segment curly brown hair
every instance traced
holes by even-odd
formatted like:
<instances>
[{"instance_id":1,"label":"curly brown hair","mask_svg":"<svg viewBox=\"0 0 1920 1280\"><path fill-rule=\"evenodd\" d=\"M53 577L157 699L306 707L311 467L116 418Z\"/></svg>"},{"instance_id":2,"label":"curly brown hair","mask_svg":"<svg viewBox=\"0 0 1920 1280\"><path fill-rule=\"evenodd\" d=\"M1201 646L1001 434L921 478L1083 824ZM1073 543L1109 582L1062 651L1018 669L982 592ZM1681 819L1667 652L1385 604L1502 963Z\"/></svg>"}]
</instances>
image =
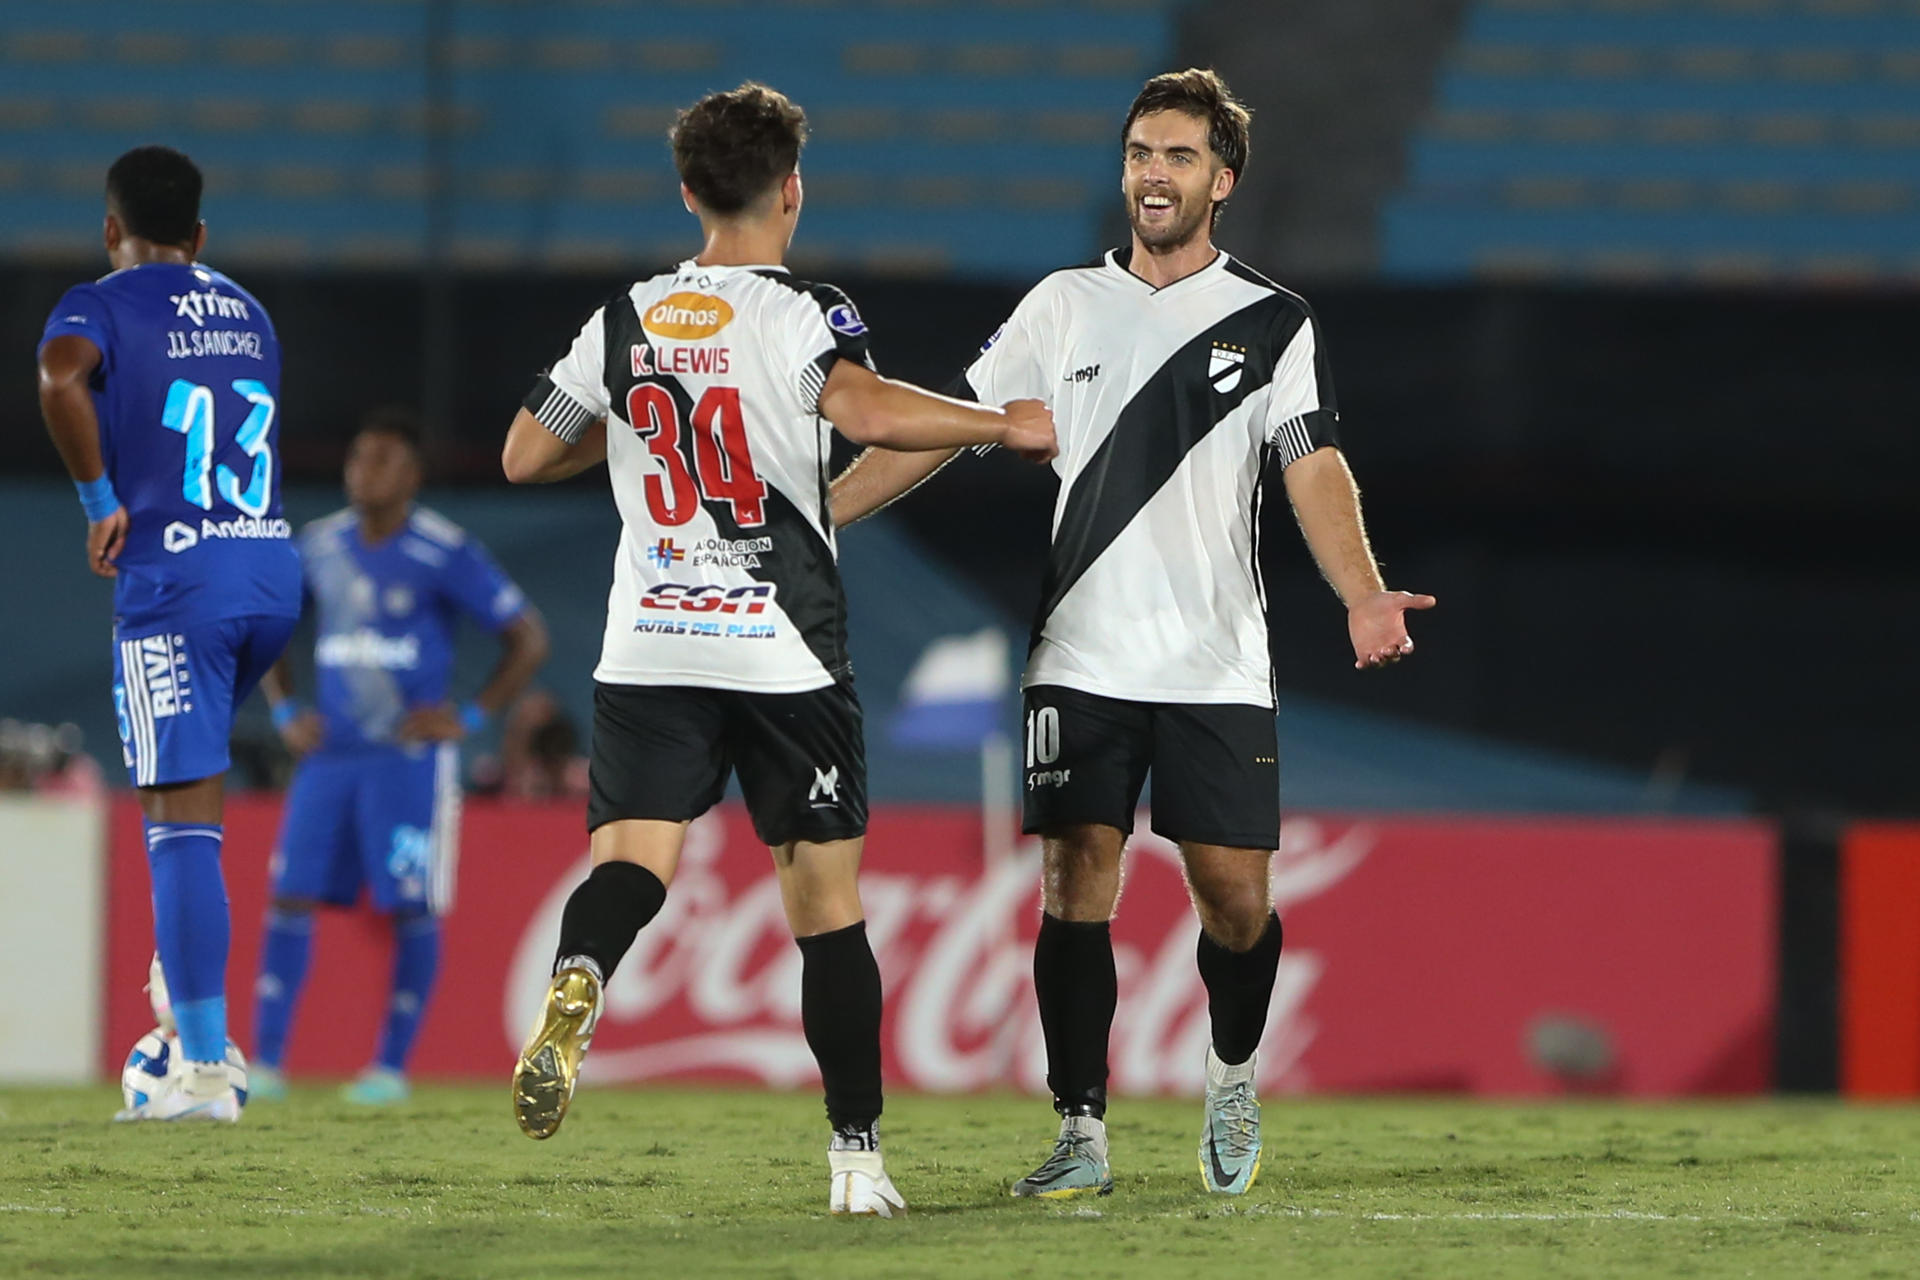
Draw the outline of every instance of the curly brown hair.
<instances>
[{"instance_id":1,"label":"curly brown hair","mask_svg":"<svg viewBox=\"0 0 1920 1280\"><path fill-rule=\"evenodd\" d=\"M732 90L710 94L679 113L669 133L677 172L704 210L724 216L739 214L794 172L808 134L805 113L780 92L752 81Z\"/></svg>"}]
</instances>

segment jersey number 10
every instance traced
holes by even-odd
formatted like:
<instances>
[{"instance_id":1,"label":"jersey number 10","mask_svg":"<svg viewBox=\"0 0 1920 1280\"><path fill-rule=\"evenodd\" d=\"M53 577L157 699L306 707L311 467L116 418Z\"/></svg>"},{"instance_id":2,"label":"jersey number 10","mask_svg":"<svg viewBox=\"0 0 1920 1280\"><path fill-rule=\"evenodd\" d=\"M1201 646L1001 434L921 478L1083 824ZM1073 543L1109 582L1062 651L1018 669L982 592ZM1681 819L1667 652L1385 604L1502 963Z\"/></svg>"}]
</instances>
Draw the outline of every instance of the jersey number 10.
<instances>
[{"instance_id":1,"label":"jersey number 10","mask_svg":"<svg viewBox=\"0 0 1920 1280\"><path fill-rule=\"evenodd\" d=\"M668 389L648 382L633 387L627 398L628 420L662 468L645 476L644 491L651 516L661 526L681 526L693 518L702 499L729 503L735 523L742 529L763 526L766 486L756 473L748 445L738 387L709 387L691 412L692 469L688 464L678 407Z\"/></svg>"},{"instance_id":2,"label":"jersey number 10","mask_svg":"<svg viewBox=\"0 0 1920 1280\"><path fill-rule=\"evenodd\" d=\"M223 463L215 468L212 462L215 445L214 402L212 388L179 378L170 383L162 415L162 425L187 437L182 487L185 500L203 510L213 510L216 480L219 496L246 514L257 518L265 515L272 502L273 459L268 439L276 408L274 396L263 383L248 378L232 381L232 388L253 406L236 433L235 444L255 462L244 488L237 473Z\"/></svg>"}]
</instances>

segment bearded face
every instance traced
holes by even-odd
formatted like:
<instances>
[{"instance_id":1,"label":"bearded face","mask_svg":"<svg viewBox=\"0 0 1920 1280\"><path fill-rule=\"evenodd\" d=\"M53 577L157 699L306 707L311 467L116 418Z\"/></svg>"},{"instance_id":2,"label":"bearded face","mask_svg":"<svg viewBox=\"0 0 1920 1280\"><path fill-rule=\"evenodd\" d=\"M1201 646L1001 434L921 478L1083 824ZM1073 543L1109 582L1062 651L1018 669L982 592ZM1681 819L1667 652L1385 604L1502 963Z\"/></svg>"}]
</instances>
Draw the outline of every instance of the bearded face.
<instances>
[{"instance_id":1,"label":"bearded face","mask_svg":"<svg viewBox=\"0 0 1920 1280\"><path fill-rule=\"evenodd\" d=\"M1130 128L1124 150L1123 189L1132 232L1150 252L1168 252L1203 238L1210 228L1213 206L1231 190L1235 175L1223 168L1209 147L1206 120L1170 110L1142 115Z\"/></svg>"}]
</instances>

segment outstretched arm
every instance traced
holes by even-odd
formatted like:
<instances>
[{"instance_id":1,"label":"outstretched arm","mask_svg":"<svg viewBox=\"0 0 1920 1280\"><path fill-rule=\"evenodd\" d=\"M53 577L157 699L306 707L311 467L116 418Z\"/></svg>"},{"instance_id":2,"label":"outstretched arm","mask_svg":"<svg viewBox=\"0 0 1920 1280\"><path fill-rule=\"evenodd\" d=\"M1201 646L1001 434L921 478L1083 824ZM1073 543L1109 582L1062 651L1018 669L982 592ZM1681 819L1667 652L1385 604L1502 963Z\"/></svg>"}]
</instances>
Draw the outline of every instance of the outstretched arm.
<instances>
[{"instance_id":1,"label":"outstretched arm","mask_svg":"<svg viewBox=\"0 0 1920 1280\"><path fill-rule=\"evenodd\" d=\"M819 397L819 412L852 442L900 451L930 451L985 444L999 444L1035 462L1049 461L1057 451L1051 412L1037 400L1014 400L1000 410L949 397L881 376L853 360L837 360Z\"/></svg>"},{"instance_id":2,"label":"outstretched arm","mask_svg":"<svg viewBox=\"0 0 1920 1280\"><path fill-rule=\"evenodd\" d=\"M503 450L502 463L507 480L514 484L549 483L568 478L605 461L607 448L605 419L587 426L577 442L570 444L553 433L523 406L512 422Z\"/></svg>"},{"instance_id":3,"label":"outstretched arm","mask_svg":"<svg viewBox=\"0 0 1920 1280\"><path fill-rule=\"evenodd\" d=\"M69 473L81 491L82 502L88 516L87 557L90 569L103 578L118 576L113 562L124 545L130 520L106 481L97 415L89 389L89 380L102 362L101 350L89 339L72 333L50 339L40 353L38 364L38 391L44 423Z\"/></svg>"},{"instance_id":4,"label":"outstretched arm","mask_svg":"<svg viewBox=\"0 0 1920 1280\"><path fill-rule=\"evenodd\" d=\"M1405 610L1433 608L1435 597L1387 590L1364 530L1357 487L1342 453L1334 447L1321 448L1290 464L1283 475L1286 491L1307 544L1321 570L1348 609L1349 629L1358 669L1386 666L1412 653L1414 646L1404 621Z\"/></svg>"},{"instance_id":5,"label":"outstretched arm","mask_svg":"<svg viewBox=\"0 0 1920 1280\"><path fill-rule=\"evenodd\" d=\"M843 527L875 513L912 491L942 469L961 451L957 448L911 452L901 452L873 446L860 453L830 486L830 505L835 527Z\"/></svg>"},{"instance_id":6,"label":"outstretched arm","mask_svg":"<svg viewBox=\"0 0 1920 1280\"><path fill-rule=\"evenodd\" d=\"M999 444L1036 463L1046 463L1058 453L1051 413L1037 400L1012 400L1000 410L940 395L882 377L851 361L837 362L820 399L820 411L852 442L870 445L831 485L830 499L835 526L848 525L888 505L935 474L965 446Z\"/></svg>"}]
</instances>

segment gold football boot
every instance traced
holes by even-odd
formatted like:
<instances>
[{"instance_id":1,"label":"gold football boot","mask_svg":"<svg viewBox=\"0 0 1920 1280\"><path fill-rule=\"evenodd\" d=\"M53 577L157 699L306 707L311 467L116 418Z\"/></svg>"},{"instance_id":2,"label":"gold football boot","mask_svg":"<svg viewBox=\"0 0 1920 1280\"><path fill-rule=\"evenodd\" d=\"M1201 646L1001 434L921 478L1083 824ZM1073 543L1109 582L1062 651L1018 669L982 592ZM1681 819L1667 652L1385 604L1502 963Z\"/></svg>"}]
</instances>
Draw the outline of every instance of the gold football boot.
<instances>
[{"instance_id":1,"label":"gold football boot","mask_svg":"<svg viewBox=\"0 0 1920 1280\"><path fill-rule=\"evenodd\" d=\"M530 1137L543 1140L556 1132L565 1115L577 1083L580 1066L589 1045L601 1005L601 982L589 970L572 966L554 975L538 1022L521 1053L513 1077L514 1107L520 1128Z\"/></svg>"}]
</instances>

